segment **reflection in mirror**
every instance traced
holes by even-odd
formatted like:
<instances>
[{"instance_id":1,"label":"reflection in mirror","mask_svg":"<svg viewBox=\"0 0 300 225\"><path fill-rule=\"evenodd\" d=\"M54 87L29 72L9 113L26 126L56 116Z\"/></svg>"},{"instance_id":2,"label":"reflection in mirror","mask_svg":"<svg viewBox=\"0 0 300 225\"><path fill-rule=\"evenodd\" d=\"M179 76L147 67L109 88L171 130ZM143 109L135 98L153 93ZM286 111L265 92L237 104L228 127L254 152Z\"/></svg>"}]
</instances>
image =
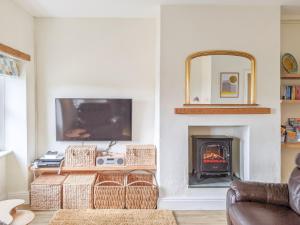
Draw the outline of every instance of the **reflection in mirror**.
<instances>
[{"instance_id":1,"label":"reflection in mirror","mask_svg":"<svg viewBox=\"0 0 300 225\"><path fill-rule=\"evenodd\" d=\"M190 63L190 75L189 79L190 103L193 104L250 104L251 102L251 62L248 58L234 55L206 55L193 58Z\"/></svg>"}]
</instances>

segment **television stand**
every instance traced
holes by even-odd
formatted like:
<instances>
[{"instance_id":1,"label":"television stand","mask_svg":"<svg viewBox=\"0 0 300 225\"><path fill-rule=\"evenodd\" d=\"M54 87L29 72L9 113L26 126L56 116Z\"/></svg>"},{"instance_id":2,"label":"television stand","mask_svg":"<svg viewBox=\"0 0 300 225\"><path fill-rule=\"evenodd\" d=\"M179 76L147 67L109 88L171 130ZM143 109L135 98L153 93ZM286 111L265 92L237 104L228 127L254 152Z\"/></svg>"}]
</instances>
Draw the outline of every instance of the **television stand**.
<instances>
[{"instance_id":1,"label":"television stand","mask_svg":"<svg viewBox=\"0 0 300 225\"><path fill-rule=\"evenodd\" d=\"M122 172L126 173L133 170L148 170L154 172L156 171L156 166L154 165L148 166L142 165L144 166L104 166L84 167L66 167L58 168L60 167L54 168L34 168L32 165L29 169L33 172L34 178L34 179L38 177L40 175L47 173L70 173L87 172L91 172L89 173L95 172L95 173L107 171L115 171Z\"/></svg>"}]
</instances>

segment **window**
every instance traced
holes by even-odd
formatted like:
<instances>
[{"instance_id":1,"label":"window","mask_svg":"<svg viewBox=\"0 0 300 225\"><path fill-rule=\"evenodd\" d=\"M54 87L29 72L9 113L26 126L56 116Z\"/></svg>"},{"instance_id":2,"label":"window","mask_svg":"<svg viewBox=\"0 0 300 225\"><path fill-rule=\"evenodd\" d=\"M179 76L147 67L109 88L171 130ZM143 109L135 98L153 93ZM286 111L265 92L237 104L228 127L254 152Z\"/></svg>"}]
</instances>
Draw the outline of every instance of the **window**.
<instances>
[{"instance_id":1,"label":"window","mask_svg":"<svg viewBox=\"0 0 300 225\"><path fill-rule=\"evenodd\" d=\"M5 77L0 75L0 150L4 150L5 134L4 136L5 130L5 118L4 120L5 110L4 106L5 98Z\"/></svg>"},{"instance_id":2,"label":"window","mask_svg":"<svg viewBox=\"0 0 300 225\"><path fill-rule=\"evenodd\" d=\"M15 76L15 77L20 75L20 69L22 68L21 61L19 60L4 54L0 53L0 151L5 149L5 91L6 93L5 86L9 83L6 83L6 79L9 79L9 77Z\"/></svg>"}]
</instances>

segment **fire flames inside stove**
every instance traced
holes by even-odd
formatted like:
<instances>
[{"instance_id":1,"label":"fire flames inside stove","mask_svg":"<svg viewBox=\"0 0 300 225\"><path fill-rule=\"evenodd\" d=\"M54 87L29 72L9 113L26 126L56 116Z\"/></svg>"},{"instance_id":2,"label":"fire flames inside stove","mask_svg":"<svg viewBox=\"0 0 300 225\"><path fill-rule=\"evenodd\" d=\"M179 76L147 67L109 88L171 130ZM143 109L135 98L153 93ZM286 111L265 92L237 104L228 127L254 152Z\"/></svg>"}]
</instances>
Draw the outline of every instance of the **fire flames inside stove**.
<instances>
[{"instance_id":1,"label":"fire flames inside stove","mask_svg":"<svg viewBox=\"0 0 300 225\"><path fill-rule=\"evenodd\" d=\"M223 156L224 152L220 147L219 145L212 145L207 147L203 155L203 163L225 163L227 162Z\"/></svg>"}]
</instances>

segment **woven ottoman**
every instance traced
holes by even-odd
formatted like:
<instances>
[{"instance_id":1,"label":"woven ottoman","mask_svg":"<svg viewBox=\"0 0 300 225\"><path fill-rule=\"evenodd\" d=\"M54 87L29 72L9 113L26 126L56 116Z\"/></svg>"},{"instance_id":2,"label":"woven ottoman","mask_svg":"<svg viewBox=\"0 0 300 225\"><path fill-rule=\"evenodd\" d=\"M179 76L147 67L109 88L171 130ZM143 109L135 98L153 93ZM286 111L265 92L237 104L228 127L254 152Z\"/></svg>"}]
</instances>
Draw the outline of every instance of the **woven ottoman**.
<instances>
[{"instance_id":1,"label":"woven ottoman","mask_svg":"<svg viewBox=\"0 0 300 225\"><path fill-rule=\"evenodd\" d=\"M98 174L77 174L75 175L69 175L67 179L65 181L63 185L63 208L66 209L86 209L93 208L93 193L94 185L97 175Z\"/></svg>"},{"instance_id":2,"label":"woven ottoman","mask_svg":"<svg viewBox=\"0 0 300 225\"><path fill-rule=\"evenodd\" d=\"M62 205L62 185L66 177L66 176L61 175L50 174L46 175L42 175L40 176L31 183L31 190L30 194L31 202L31 209L38 210L56 210L61 209Z\"/></svg>"}]
</instances>

